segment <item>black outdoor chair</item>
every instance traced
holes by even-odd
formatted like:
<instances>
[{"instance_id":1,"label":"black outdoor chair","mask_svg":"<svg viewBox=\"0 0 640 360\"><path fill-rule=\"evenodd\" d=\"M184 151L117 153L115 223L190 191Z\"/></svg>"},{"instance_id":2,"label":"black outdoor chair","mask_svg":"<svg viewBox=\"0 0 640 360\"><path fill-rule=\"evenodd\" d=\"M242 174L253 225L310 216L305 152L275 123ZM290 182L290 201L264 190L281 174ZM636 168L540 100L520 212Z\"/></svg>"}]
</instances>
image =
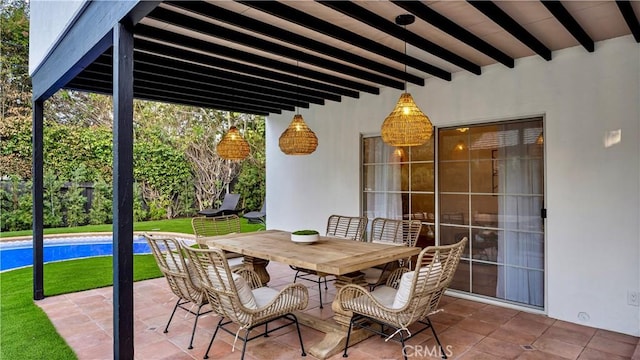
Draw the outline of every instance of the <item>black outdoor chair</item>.
<instances>
[{"instance_id":1,"label":"black outdoor chair","mask_svg":"<svg viewBox=\"0 0 640 360\"><path fill-rule=\"evenodd\" d=\"M249 223L260 223L265 224L266 220L266 202L263 201L262 208L258 211L254 211L248 212L243 215L243 217L247 219Z\"/></svg>"},{"instance_id":2,"label":"black outdoor chair","mask_svg":"<svg viewBox=\"0 0 640 360\"><path fill-rule=\"evenodd\" d=\"M204 209L198 212L199 215L203 215L209 217L213 217L217 216L237 214L243 210L241 209L236 209L238 205L240 198L240 194L235 194L230 193L226 194L220 207L215 209Z\"/></svg>"}]
</instances>

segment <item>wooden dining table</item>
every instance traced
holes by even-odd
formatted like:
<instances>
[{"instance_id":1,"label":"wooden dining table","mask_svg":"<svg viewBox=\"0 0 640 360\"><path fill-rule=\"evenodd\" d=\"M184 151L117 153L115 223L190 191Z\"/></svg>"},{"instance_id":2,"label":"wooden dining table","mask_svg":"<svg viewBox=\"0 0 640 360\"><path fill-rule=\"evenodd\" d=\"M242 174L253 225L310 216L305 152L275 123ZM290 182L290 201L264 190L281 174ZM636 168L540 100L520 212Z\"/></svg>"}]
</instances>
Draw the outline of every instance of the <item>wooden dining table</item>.
<instances>
[{"instance_id":1,"label":"wooden dining table","mask_svg":"<svg viewBox=\"0 0 640 360\"><path fill-rule=\"evenodd\" d=\"M292 243L290 232L278 230L268 230L249 233L239 233L200 239L209 246L243 255L245 267L254 270L266 286L270 279L266 266L270 260L314 271L323 274L336 275L335 287L338 289L346 284L355 284L366 285L363 274L359 271L375 266L402 259L406 259L418 254L422 250L419 248L357 241L341 238L321 236L317 242L309 244ZM320 359L324 359L342 350L346 339L346 333L351 316L350 312L344 312L334 300L332 307L334 314L333 319L323 320L305 313L296 314L301 323L326 333L324 339L319 343L312 346L309 351L312 355ZM367 338L371 333L359 329L351 334L350 344L354 344Z\"/></svg>"}]
</instances>

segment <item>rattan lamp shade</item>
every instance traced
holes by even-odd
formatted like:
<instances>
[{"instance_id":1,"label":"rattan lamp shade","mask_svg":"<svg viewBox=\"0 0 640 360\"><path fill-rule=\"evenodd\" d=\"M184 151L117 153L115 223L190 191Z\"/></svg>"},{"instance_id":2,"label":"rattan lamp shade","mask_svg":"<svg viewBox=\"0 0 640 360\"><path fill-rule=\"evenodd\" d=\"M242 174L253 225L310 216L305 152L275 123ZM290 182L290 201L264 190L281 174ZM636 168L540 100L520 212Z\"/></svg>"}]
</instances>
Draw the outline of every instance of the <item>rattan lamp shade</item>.
<instances>
[{"instance_id":1,"label":"rattan lamp shade","mask_svg":"<svg viewBox=\"0 0 640 360\"><path fill-rule=\"evenodd\" d=\"M219 156L228 160L243 160L250 154L250 148L248 143L242 136L239 131L234 125L233 125L218 144L216 150Z\"/></svg>"},{"instance_id":2,"label":"rattan lamp shade","mask_svg":"<svg viewBox=\"0 0 640 360\"><path fill-rule=\"evenodd\" d=\"M287 129L281 134L279 141L279 146L282 152L288 155L307 155L313 153L316 149L318 144L318 140L315 134L307 125L304 121L302 115L296 114Z\"/></svg>"},{"instance_id":3,"label":"rattan lamp shade","mask_svg":"<svg viewBox=\"0 0 640 360\"><path fill-rule=\"evenodd\" d=\"M429 119L418 107L415 103L410 93L403 93L400 97L394 109L384 121L381 128L382 138L385 143L394 146L417 146L426 143L431 137L433 131L433 127Z\"/></svg>"}]
</instances>

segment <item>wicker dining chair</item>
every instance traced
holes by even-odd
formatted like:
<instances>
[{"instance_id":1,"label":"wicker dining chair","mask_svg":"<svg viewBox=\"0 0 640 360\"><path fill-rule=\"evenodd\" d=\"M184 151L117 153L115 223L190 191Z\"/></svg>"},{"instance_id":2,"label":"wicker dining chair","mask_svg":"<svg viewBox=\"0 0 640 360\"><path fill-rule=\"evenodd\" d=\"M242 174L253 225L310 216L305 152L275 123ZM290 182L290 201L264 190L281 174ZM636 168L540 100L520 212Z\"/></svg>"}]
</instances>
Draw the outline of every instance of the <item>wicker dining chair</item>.
<instances>
[{"instance_id":1,"label":"wicker dining chair","mask_svg":"<svg viewBox=\"0 0 640 360\"><path fill-rule=\"evenodd\" d=\"M369 242L414 247L416 243L422 227L421 220L400 220L384 218L375 218L372 222L370 233L371 233ZM403 266L411 269L411 259L409 258L384 264L363 270L365 280L368 284L371 290L385 283L389 275L396 269Z\"/></svg>"},{"instance_id":2,"label":"wicker dining chair","mask_svg":"<svg viewBox=\"0 0 640 360\"><path fill-rule=\"evenodd\" d=\"M210 310L202 312L202 308L209 302L203 290L200 286L199 278L194 267L183 256L183 247L176 239L168 237L160 237L144 234L146 240L150 247L159 268L166 279L173 294L178 297L172 312L163 333L167 333L170 324L177 309L180 308L196 316L195 317L193 328L188 349L193 349L193 342L199 316L212 312ZM185 306L190 303L197 306L196 312Z\"/></svg>"},{"instance_id":3,"label":"wicker dining chair","mask_svg":"<svg viewBox=\"0 0 640 360\"><path fill-rule=\"evenodd\" d=\"M185 248L187 256L196 269L202 286L214 311L221 316L210 342L204 357L208 359L208 354L219 329L237 337L242 330L246 331L242 338L243 344L241 359L244 359L247 342L256 338L290 325L295 323L301 348L302 356L306 356L297 318L292 312L306 309L308 302L308 289L300 284L289 284L280 291L267 287L263 287L257 274L249 269L241 269L232 273L228 265L225 254L222 250L214 248L205 249ZM287 319L286 323L271 329L267 328L268 323L279 319ZM260 333L249 338L251 330L262 325L266 326Z\"/></svg>"},{"instance_id":4,"label":"wicker dining chair","mask_svg":"<svg viewBox=\"0 0 640 360\"><path fill-rule=\"evenodd\" d=\"M443 358L447 358L446 353L437 335L429 316L437 311L439 301L453 279L456 270L463 250L467 242L467 237L455 244L442 246L430 246L421 251L416 262L416 269L412 271L406 268L400 268L393 272L387 280L386 285L378 287L372 292L361 286L352 284L346 285L340 289L336 297L338 303L342 310L352 312L343 357L348 357L347 352L351 332L354 327L365 328L389 339L394 339L397 334L402 345L404 360L408 358L404 351L405 341L425 330L430 328L439 347ZM421 324L420 329L409 332L408 327L415 323ZM404 336L403 332L407 332L408 337Z\"/></svg>"},{"instance_id":5,"label":"wicker dining chair","mask_svg":"<svg viewBox=\"0 0 640 360\"><path fill-rule=\"evenodd\" d=\"M231 215L227 215L211 217L207 217L203 216L199 217L194 217L191 222L193 231L196 237L196 240L201 248L205 248L208 246L202 240L202 238L216 236L224 235L241 232L241 222L238 215L233 214ZM232 269L238 268L243 266L243 256L235 253L227 252L226 255Z\"/></svg>"},{"instance_id":6,"label":"wicker dining chair","mask_svg":"<svg viewBox=\"0 0 640 360\"><path fill-rule=\"evenodd\" d=\"M336 237L359 241L365 241L365 232L368 220L366 217L357 217L338 215L331 215L328 219L326 231L326 236ZM294 284L298 279L302 279L314 282L318 284L320 308L323 309L322 292L322 286L323 282L325 290L328 290L327 281L327 274L321 273L311 270L290 266L290 268L296 271L294 278ZM331 281L335 280L334 277Z\"/></svg>"},{"instance_id":7,"label":"wicker dining chair","mask_svg":"<svg viewBox=\"0 0 640 360\"><path fill-rule=\"evenodd\" d=\"M331 215L328 219L326 232L326 236L339 237L360 241L366 241L365 233L368 220L366 217L357 217L338 215Z\"/></svg>"},{"instance_id":8,"label":"wicker dining chair","mask_svg":"<svg viewBox=\"0 0 640 360\"><path fill-rule=\"evenodd\" d=\"M191 222L193 231L197 238L216 236L229 234L232 233L237 233L241 232L241 224L239 216L234 214L232 215L225 215L213 217L194 217Z\"/></svg>"}]
</instances>

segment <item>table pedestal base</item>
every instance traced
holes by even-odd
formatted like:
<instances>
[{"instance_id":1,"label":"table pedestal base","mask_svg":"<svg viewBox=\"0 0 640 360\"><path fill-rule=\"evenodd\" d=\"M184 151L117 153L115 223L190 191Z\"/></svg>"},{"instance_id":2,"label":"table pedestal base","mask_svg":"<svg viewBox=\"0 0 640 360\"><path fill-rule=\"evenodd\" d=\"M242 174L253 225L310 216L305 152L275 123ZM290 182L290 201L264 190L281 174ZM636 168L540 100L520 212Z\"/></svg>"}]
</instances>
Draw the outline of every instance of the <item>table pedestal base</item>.
<instances>
[{"instance_id":1,"label":"table pedestal base","mask_svg":"<svg viewBox=\"0 0 640 360\"><path fill-rule=\"evenodd\" d=\"M304 313L297 313L296 315L300 324L304 325L325 333L325 337L320 342L313 345L308 350L309 354L321 360L323 360L343 351L346 341L348 327L336 323L330 320L321 320L314 316ZM349 342L350 346L360 342L376 334L364 329L352 330Z\"/></svg>"},{"instance_id":2,"label":"table pedestal base","mask_svg":"<svg viewBox=\"0 0 640 360\"><path fill-rule=\"evenodd\" d=\"M252 270L257 274L260 279L263 286L267 286L267 284L270 280L270 276L265 267L269 264L269 260L266 260L249 256L244 256L243 265L244 263L245 268Z\"/></svg>"},{"instance_id":3,"label":"table pedestal base","mask_svg":"<svg viewBox=\"0 0 640 360\"><path fill-rule=\"evenodd\" d=\"M322 360L343 351L346 341L348 329L352 314L351 312L342 311L338 303L334 300L332 304L332 309L334 313L333 321L329 320L322 320L304 313L298 315L300 323L325 333L325 336L322 341L314 345L309 349L309 353L313 356ZM336 277L335 285L337 290L347 284L355 284L366 285L366 281L364 281L364 274L360 272L356 272ZM371 337L375 333L362 329L356 329L351 332L349 341L349 345L353 345Z\"/></svg>"}]
</instances>

